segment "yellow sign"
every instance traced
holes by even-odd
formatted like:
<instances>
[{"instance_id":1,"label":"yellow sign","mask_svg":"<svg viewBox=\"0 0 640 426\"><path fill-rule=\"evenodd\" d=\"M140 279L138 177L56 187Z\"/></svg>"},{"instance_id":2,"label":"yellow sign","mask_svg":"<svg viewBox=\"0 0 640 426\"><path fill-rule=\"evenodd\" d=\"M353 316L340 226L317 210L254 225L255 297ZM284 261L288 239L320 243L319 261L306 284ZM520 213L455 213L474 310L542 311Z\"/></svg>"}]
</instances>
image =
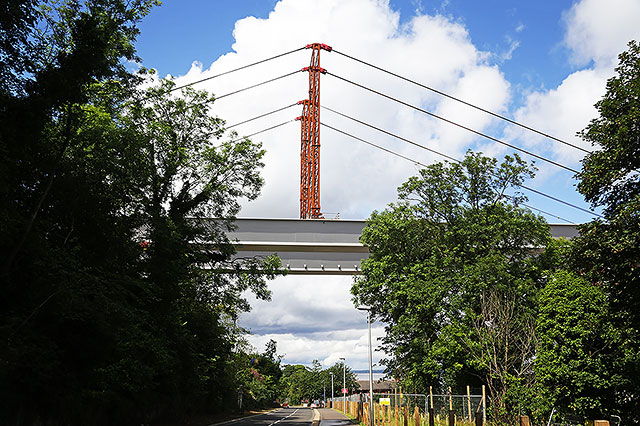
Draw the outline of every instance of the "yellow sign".
<instances>
[{"instance_id":1,"label":"yellow sign","mask_svg":"<svg viewBox=\"0 0 640 426\"><path fill-rule=\"evenodd\" d=\"M379 402L381 406L382 405L385 405L390 406L390 398L380 398Z\"/></svg>"}]
</instances>

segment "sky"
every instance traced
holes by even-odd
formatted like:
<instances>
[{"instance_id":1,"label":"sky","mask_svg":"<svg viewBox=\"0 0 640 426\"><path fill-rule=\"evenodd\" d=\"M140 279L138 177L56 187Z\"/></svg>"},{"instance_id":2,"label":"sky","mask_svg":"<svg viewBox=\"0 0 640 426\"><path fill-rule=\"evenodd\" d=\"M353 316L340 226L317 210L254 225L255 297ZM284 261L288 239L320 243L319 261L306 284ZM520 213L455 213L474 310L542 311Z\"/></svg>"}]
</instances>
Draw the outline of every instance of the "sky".
<instances>
[{"instance_id":1,"label":"sky","mask_svg":"<svg viewBox=\"0 0 640 426\"><path fill-rule=\"evenodd\" d=\"M345 82L336 76L351 80L578 171L585 152L540 136L366 66L336 52L347 54L517 121L587 150L594 150L575 135L597 116L594 105L605 93L607 79L613 76L618 57L631 39L640 39L640 0L542 0L536 1L396 0L166 0L143 20L136 48L144 66L157 69L159 77L174 78L180 86L317 42L332 46L334 52L321 51L320 65L331 73L321 77L321 104L458 159L469 149L500 158L515 151ZM252 311L242 316L239 323L251 331L250 342L262 351L267 340L275 339L284 362L309 364L315 358L328 367L344 357L349 368L368 368L366 314L355 309L350 298L351 277L287 276L271 281L272 299L269 303L252 299ZM323 109L321 122L404 155L413 161L396 157L326 128L321 128L321 208L327 218L363 219L397 199L396 188L419 170L419 165L442 161L442 157L380 133ZM263 192L257 200L244 203L240 217L294 218L299 214L300 125L292 120L302 112L297 106L233 128L241 135L248 135L287 121L283 126L251 137L266 149ZM308 98L308 75L300 71L288 77L217 100L212 113L226 120L229 126ZM218 97L308 66L311 50L304 49L268 62L194 85L196 89L209 91ZM536 159L537 175L525 185L588 210L589 206L575 189L575 173ZM551 223L590 221L598 211L591 214L523 190L529 199L527 204L548 213L544 217ZM373 325L374 340L385 334L382 323ZM374 352L374 364L385 355Z\"/></svg>"}]
</instances>

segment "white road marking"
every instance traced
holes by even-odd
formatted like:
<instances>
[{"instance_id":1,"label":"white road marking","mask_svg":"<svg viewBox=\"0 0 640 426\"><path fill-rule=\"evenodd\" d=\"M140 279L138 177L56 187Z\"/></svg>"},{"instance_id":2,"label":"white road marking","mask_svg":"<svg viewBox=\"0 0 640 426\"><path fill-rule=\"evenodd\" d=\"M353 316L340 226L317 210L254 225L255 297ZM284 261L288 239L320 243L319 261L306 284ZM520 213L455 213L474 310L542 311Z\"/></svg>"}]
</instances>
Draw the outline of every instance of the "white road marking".
<instances>
[{"instance_id":1,"label":"white road marking","mask_svg":"<svg viewBox=\"0 0 640 426\"><path fill-rule=\"evenodd\" d=\"M272 426L294 415L299 409L296 409L296 410L287 416L276 421L268 425L268 426Z\"/></svg>"}]
</instances>

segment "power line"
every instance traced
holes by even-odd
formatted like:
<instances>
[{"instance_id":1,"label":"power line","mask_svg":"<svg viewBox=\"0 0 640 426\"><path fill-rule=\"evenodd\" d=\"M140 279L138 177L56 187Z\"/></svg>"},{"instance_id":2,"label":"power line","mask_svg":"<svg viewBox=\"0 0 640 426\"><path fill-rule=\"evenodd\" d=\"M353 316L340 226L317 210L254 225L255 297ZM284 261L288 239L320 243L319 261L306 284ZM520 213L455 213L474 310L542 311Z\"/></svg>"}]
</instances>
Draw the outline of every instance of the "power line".
<instances>
[{"instance_id":1,"label":"power line","mask_svg":"<svg viewBox=\"0 0 640 426\"><path fill-rule=\"evenodd\" d=\"M332 51L338 54L378 70L386 73L443 96L500 119L555 141L574 148L589 154L592 152L581 147L558 138L499 114L473 104L456 97L403 76L385 69L349 55L333 49Z\"/></svg>"},{"instance_id":2,"label":"power line","mask_svg":"<svg viewBox=\"0 0 640 426\"><path fill-rule=\"evenodd\" d=\"M443 157L455 162L460 163L462 162L456 158L432 149L403 137L370 124L334 110L323 106L323 108L349 119L358 123L366 126L408 143L415 146ZM604 218L599 214L585 209L581 207L548 194L529 187L525 185L518 185L522 188L565 205L597 217Z\"/></svg>"},{"instance_id":3,"label":"power line","mask_svg":"<svg viewBox=\"0 0 640 426\"><path fill-rule=\"evenodd\" d=\"M216 97L216 101L217 100L248 90L268 83L279 80L297 73L302 71L301 70L297 70L292 72L267 80L235 91Z\"/></svg>"},{"instance_id":4,"label":"power line","mask_svg":"<svg viewBox=\"0 0 640 426\"><path fill-rule=\"evenodd\" d=\"M574 169L526 150L513 145L463 125L435 114L419 107L415 106L383 93L347 79L330 72L327 72L327 74L346 82L386 98L401 104L438 119L463 129L480 136L493 141L509 147L513 149L564 169L576 174L580 172Z\"/></svg>"},{"instance_id":5,"label":"power line","mask_svg":"<svg viewBox=\"0 0 640 426\"><path fill-rule=\"evenodd\" d=\"M242 125L247 123L267 116L287 109L294 106L298 105L298 103L297 102L290 105L271 111L254 117L240 122L233 125L225 126L228 129Z\"/></svg>"},{"instance_id":6,"label":"power line","mask_svg":"<svg viewBox=\"0 0 640 426\"><path fill-rule=\"evenodd\" d=\"M420 166L427 167L424 163L398 153L373 143L349 133L338 129L334 127L321 122L320 124L323 126L342 134L374 147L398 157L404 159ZM561 220L568 223L576 225L575 223L569 220L564 218L540 209L536 207L521 202L517 204L519 204L530 209ZM514 198L510 196L505 194L504 197L509 198ZM454 159L456 162L460 162L460 160Z\"/></svg>"},{"instance_id":7,"label":"power line","mask_svg":"<svg viewBox=\"0 0 640 426\"><path fill-rule=\"evenodd\" d=\"M241 70L263 63L267 62L271 60L285 56L305 49L305 47L301 47L296 49L283 53L261 60L250 64L233 69L228 71L204 78L196 81L172 88L170 92L177 90L196 84L212 79L235 72Z\"/></svg>"}]
</instances>

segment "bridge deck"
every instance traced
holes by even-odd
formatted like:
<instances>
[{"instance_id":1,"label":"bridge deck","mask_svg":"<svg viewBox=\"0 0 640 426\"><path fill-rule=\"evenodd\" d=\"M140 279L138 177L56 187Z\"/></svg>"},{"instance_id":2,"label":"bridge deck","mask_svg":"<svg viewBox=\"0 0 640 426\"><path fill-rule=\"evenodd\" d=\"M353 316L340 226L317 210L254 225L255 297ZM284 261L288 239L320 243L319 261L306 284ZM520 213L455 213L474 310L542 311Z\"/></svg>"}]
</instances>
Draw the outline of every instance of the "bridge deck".
<instances>
[{"instance_id":1,"label":"bridge deck","mask_svg":"<svg viewBox=\"0 0 640 426\"><path fill-rule=\"evenodd\" d=\"M359 274L361 262L369 256L368 248L358 241L366 220L287 219L241 218L236 220L237 230L229 234L230 240L235 241L239 256L266 256L274 253L279 255L290 274L311 274L350 275ZM574 238L578 233L574 225L550 224L553 237Z\"/></svg>"}]
</instances>

